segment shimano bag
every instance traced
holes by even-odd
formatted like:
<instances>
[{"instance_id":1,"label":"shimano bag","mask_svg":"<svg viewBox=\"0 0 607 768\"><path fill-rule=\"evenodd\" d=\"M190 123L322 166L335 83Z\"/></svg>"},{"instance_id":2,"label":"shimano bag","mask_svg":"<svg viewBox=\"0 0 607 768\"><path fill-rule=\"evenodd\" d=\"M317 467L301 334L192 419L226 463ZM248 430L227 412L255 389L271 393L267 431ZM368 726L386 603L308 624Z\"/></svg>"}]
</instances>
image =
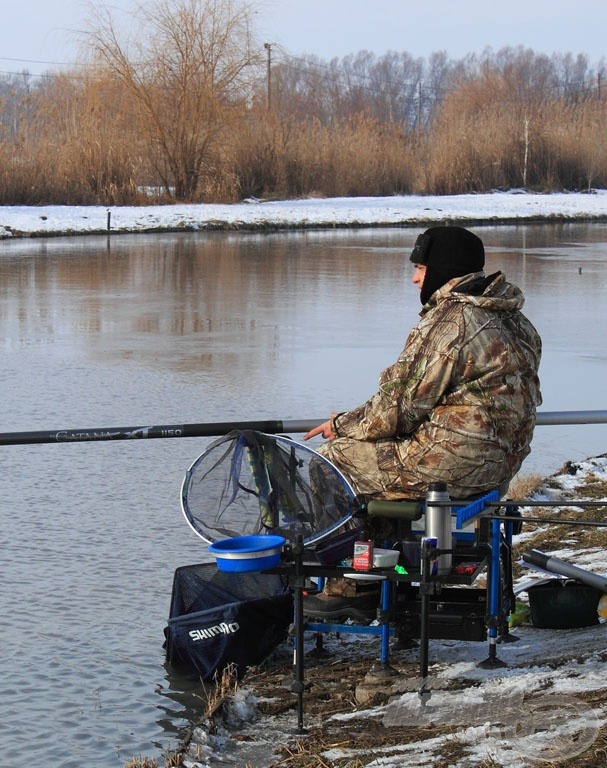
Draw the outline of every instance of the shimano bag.
<instances>
[{"instance_id":1,"label":"shimano bag","mask_svg":"<svg viewBox=\"0 0 607 768\"><path fill-rule=\"evenodd\" d=\"M220 571L214 563L179 567L175 572L168 625L165 630L167 659L169 663L190 673L196 673L202 680L210 680L229 665L234 665L239 680L245 674L247 667L257 665L287 638L289 627L293 619L293 596L279 576L273 574L249 573L232 573Z\"/></svg>"}]
</instances>

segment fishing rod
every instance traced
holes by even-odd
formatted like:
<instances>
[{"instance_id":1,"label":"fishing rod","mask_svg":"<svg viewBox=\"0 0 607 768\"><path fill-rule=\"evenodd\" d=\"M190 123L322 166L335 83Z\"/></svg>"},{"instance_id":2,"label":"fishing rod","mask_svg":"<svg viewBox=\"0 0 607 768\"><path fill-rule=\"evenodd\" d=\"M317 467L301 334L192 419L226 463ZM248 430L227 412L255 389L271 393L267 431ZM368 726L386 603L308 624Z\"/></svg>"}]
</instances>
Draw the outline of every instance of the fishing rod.
<instances>
[{"instance_id":1,"label":"fishing rod","mask_svg":"<svg viewBox=\"0 0 607 768\"><path fill-rule=\"evenodd\" d=\"M505 522L510 521L514 523L529 522L545 524L555 524L588 527L607 527L607 521L563 518L522 516L514 516L510 514L508 509L523 507L530 508L536 507L543 508L565 508L569 509L573 507L590 508L603 508L607 506L607 500L585 500L581 499L547 500L513 499L505 499L494 502L484 502L485 509L498 509L502 507L506 507L506 514L495 513L483 515L483 519L495 519Z\"/></svg>"},{"instance_id":2,"label":"fishing rod","mask_svg":"<svg viewBox=\"0 0 607 768\"><path fill-rule=\"evenodd\" d=\"M79 429L65 429L0 433L0 445L53 444L77 442L101 442L123 440L223 436L234 430L251 430L274 434L288 434L305 433L327 419L320 418L313 420L267 420L155 425L112 427L98 427ZM537 425L559 425L607 423L607 410L592 411L538 412L536 421Z\"/></svg>"},{"instance_id":3,"label":"fishing rod","mask_svg":"<svg viewBox=\"0 0 607 768\"><path fill-rule=\"evenodd\" d=\"M146 439L160 439L194 437L209 437L225 435L234 430L253 430L270 434L306 432L321 421L306 421L261 420L263 421L221 422L114 427L99 427L79 429L63 429L47 431L0 433L0 445L14 445L79 442L92 442Z\"/></svg>"},{"instance_id":4,"label":"fishing rod","mask_svg":"<svg viewBox=\"0 0 607 768\"><path fill-rule=\"evenodd\" d=\"M505 522L509 521L517 524L533 522L534 523L551 524L566 525L595 528L607 527L607 520L603 521L591 520L581 520L553 518L533 517L521 516L521 517L490 515L486 515L481 519L496 519ZM530 506L527 500L522 500L521 505L526 506ZM607 507L607 502L603 502L600 506ZM580 501L577 506L582 506ZM562 506L569 506L563 503Z\"/></svg>"}]
</instances>

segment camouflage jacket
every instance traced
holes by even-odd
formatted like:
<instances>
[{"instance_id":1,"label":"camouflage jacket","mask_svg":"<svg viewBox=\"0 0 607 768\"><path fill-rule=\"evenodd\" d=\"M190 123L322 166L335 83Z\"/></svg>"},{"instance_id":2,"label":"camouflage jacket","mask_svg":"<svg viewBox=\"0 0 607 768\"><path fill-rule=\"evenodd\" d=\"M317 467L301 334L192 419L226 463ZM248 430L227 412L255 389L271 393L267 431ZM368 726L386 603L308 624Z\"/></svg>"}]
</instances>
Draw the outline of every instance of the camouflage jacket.
<instances>
[{"instance_id":1,"label":"camouflage jacket","mask_svg":"<svg viewBox=\"0 0 607 768\"><path fill-rule=\"evenodd\" d=\"M411 331L397 361L381 373L378 392L365 403L334 418L332 423L335 435L376 442L379 468L416 477L418 490L425 490L430 482L446 481L452 496L468 496L509 481L516 473L529 450L535 422L536 408L541 402L538 374L542 342L533 325L521 312L524 295L499 272L487 277L480 272L451 280L434 293L422 310L420 321Z\"/></svg>"}]
</instances>

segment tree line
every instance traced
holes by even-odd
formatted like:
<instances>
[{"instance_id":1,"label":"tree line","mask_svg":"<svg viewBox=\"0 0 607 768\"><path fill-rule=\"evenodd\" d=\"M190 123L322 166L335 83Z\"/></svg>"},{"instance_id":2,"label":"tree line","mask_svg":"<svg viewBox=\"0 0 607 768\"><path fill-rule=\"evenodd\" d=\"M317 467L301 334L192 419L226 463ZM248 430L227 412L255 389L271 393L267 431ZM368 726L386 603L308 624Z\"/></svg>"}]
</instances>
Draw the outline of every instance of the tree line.
<instances>
[{"instance_id":1,"label":"tree line","mask_svg":"<svg viewBox=\"0 0 607 768\"><path fill-rule=\"evenodd\" d=\"M488 49L456 61L440 51L419 59L406 52L389 52L380 56L366 51L326 61L311 55L296 57L255 37L253 7L239 0L159 0L138 10L137 24L129 34L119 29L108 8L97 8L85 37L82 58L71 72L50 72L38 79L23 73L0 77L0 204L142 204L151 202L228 202L250 197L273 199L306 196L377 196L400 194L454 194L516 188L538 191L579 190L607 187L607 89L603 83L604 59L592 67L585 54L541 54L525 48Z\"/></svg>"}]
</instances>

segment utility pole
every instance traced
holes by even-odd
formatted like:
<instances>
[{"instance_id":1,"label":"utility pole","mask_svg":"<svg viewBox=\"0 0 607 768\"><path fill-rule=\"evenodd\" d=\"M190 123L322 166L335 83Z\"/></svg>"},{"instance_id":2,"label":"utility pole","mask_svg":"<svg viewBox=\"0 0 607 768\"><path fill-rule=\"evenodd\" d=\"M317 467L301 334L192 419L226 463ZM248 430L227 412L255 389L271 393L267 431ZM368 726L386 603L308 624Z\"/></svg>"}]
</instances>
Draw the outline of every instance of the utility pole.
<instances>
[{"instance_id":1,"label":"utility pole","mask_svg":"<svg viewBox=\"0 0 607 768\"><path fill-rule=\"evenodd\" d=\"M266 107L269 112L271 105L271 53L272 43L264 43L264 47L267 53L266 68Z\"/></svg>"}]
</instances>

